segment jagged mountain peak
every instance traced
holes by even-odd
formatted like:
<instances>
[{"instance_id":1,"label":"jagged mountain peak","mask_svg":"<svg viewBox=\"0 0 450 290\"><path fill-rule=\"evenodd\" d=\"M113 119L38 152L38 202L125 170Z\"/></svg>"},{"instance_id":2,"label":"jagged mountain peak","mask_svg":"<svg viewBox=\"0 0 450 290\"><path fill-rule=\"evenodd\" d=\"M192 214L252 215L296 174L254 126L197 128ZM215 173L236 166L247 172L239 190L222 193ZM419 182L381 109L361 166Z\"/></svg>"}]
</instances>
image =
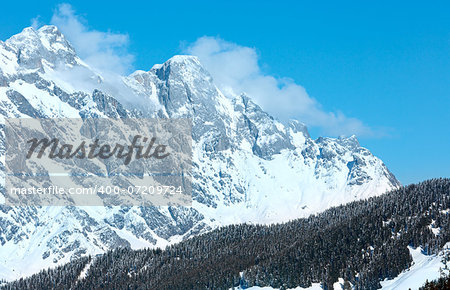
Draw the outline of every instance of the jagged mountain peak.
<instances>
[{"instance_id":1,"label":"jagged mountain peak","mask_svg":"<svg viewBox=\"0 0 450 290\"><path fill-rule=\"evenodd\" d=\"M152 68L148 71L140 70L133 72L130 76L140 75L150 73L154 73L162 69L168 69L178 67L180 67L185 70L205 70L202 65L198 57L191 55L175 55L163 63L159 64L154 64Z\"/></svg>"},{"instance_id":2,"label":"jagged mountain peak","mask_svg":"<svg viewBox=\"0 0 450 290\"><path fill-rule=\"evenodd\" d=\"M341 136L337 139L337 143L338 142L343 145L348 147L349 148L359 148L360 146L360 144L356 136L357 135L352 135L348 137L342 136Z\"/></svg>"},{"instance_id":3,"label":"jagged mountain peak","mask_svg":"<svg viewBox=\"0 0 450 290\"><path fill-rule=\"evenodd\" d=\"M323 144L336 143L340 145L348 148L351 149L359 148L360 144L356 136L352 135L348 137L342 135L337 138L325 137L318 137L315 141L320 144Z\"/></svg>"},{"instance_id":4,"label":"jagged mountain peak","mask_svg":"<svg viewBox=\"0 0 450 290\"><path fill-rule=\"evenodd\" d=\"M24 29L19 33L12 36L6 40L6 43L15 47L23 49L27 46L35 46L40 44L45 46L48 49L52 49L51 45L59 44L58 50L65 50L69 51L75 55L75 50L66 38L60 31L57 26L51 25L45 25L40 28L36 30L32 27L28 27Z\"/></svg>"},{"instance_id":5,"label":"jagged mountain peak","mask_svg":"<svg viewBox=\"0 0 450 290\"><path fill-rule=\"evenodd\" d=\"M212 83L212 78L208 71L205 69L196 56L188 55L176 55L171 58L165 62L160 66L154 66L150 71L154 73L162 80L167 81L172 80L177 81L181 81L187 84L193 83L204 82L208 82Z\"/></svg>"},{"instance_id":6,"label":"jagged mountain peak","mask_svg":"<svg viewBox=\"0 0 450 290\"><path fill-rule=\"evenodd\" d=\"M44 25L38 29L38 31L43 33L52 35L63 36L61 32L57 26L55 25Z\"/></svg>"},{"instance_id":7,"label":"jagged mountain peak","mask_svg":"<svg viewBox=\"0 0 450 290\"><path fill-rule=\"evenodd\" d=\"M14 52L17 64L23 69L44 69L44 65L47 65L53 68L61 64L68 65L74 65L80 63L80 61L76 54L75 50L56 26L44 26L37 30L31 27L26 28L21 32L11 37L7 40L4 43L7 49Z\"/></svg>"},{"instance_id":8,"label":"jagged mountain peak","mask_svg":"<svg viewBox=\"0 0 450 290\"><path fill-rule=\"evenodd\" d=\"M191 65L196 66L202 66L198 57L197 56L189 55L175 55L165 62L166 65L179 64Z\"/></svg>"},{"instance_id":9,"label":"jagged mountain peak","mask_svg":"<svg viewBox=\"0 0 450 290\"><path fill-rule=\"evenodd\" d=\"M288 125L288 127L292 129L294 134L295 133L300 132L304 134L307 138L310 138L310 135L308 131L307 126L303 123L297 120L289 120Z\"/></svg>"}]
</instances>

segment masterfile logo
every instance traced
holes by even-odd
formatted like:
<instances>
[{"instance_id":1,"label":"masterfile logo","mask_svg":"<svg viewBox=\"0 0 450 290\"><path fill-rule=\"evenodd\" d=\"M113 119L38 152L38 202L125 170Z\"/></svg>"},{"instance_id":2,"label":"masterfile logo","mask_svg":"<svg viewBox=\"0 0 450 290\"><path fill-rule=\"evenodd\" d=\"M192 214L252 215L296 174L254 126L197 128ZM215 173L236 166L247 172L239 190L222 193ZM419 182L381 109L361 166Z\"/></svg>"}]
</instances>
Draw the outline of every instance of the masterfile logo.
<instances>
[{"instance_id":1,"label":"masterfile logo","mask_svg":"<svg viewBox=\"0 0 450 290\"><path fill-rule=\"evenodd\" d=\"M5 128L6 140L6 204L12 205L190 205L191 195L192 121L188 119L133 119L7 119Z\"/></svg>"},{"instance_id":2,"label":"masterfile logo","mask_svg":"<svg viewBox=\"0 0 450 290\"><path fill-rule=\"evenodd\" d=\"M25 158L30 159L35 151L37 151L37 158L41 158L48 147L50 150L48 157L52 159L57 158L63 159L76 158L82 159L86 158L91 159L97 158L106 159L110 158L114 156L117 158L124 158L124 165L128 165L133 157L134 149L137 149L135 159L146 158L152 158L163 159L169 156L171 154L166 152L167 145L157 145L155 149L152 149L156 141L156 137L152 137L148 145L147 142L149 138L139 135L135 135L130 145L126 146L117 143L113 146L106 144L99 144L99 139L96 139L92 144L86 145L86 141L82 141L74 150L74 144L60 144L59 139L55 138L51 139L45 138L39 140L36 138L32 138L26 142L32 144ZM145 145L138 145L140 138ZM144 146L146 146L145 153L144 150Z\"/></svg>"}]
</instances>

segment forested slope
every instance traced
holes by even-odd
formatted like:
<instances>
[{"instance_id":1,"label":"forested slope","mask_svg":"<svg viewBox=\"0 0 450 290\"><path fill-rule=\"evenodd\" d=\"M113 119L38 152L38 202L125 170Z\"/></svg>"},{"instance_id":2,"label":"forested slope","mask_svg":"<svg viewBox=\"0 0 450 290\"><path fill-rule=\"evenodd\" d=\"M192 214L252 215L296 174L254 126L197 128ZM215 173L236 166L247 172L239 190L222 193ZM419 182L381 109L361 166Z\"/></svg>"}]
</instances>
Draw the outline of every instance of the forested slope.
<instances>
[{"instance_id":1,"label":"forested slope","mask_svg":"<svg viewBox=\"0 0 450 290\"><path fill-rule=\"evenodd\" d=\"M409 267L412 260L407 246L421 247L425 253L431 254L440 251L445 243L450 241L450 179L433 179L422 183L401 188L380 196L330 209L320 214L282 224L265 226L261 225L235 225L224 227L169 247L165 250L157 249L138 250L118 249L92 259L84 258L53 270L47 271L4 285L4 289L39 289L52 288L93 289L97 288L124 289L228 289L233 287L266 286L281 288L308 287L313 282L321 282L326 289L341 277L345 279L347 285L352 285L359 289L379 289L381 280L393 278ZM87 271L81 280L79 276L83 269Z\"/></svg>"}]
</instances>

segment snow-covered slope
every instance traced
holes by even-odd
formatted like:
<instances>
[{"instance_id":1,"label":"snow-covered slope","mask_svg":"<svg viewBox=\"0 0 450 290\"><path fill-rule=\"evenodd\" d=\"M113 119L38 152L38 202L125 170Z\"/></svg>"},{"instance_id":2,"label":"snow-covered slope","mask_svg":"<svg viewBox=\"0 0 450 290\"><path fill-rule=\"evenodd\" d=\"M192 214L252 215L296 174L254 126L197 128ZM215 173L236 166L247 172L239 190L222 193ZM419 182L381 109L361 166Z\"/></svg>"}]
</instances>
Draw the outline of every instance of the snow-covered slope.
<instances>
[{"instance_id":1,"label":"snow-covered slope","mask_svg":"<svg viewBox=\"0 0 450 290\"><path fill-rule=\"evenodd\" d=\"M410 247L408 248L413 259L413 265L407 270L403 272L397 277L391 280L386 280L381 282L382 288L386 290L403 289L410 289L414 290L419 288L424 285L426 281L431 281L439 279L441 274L446 275L450 275L449 266L444 257L450 257L450 243L447 243L443 248L443 250L436 255L427 255L423 254L422 249L418 248L414 249Z\"/></svg>"},{"instance_id":2,"label":"snow-covered slope","mask_svg":"<svg viewBox=\"0 0 450 290\"><path fill-rule=\"evenodd\" d=\"M125 246L135 248L161 246L207 231L217 226L243 222L274 223L305 216L350 201L381 194L400 185L382 162L359 144L355 136L337 139L327 138L311 139L305 126L296 120L284 125L265 112L246 95L239 95L232 98L225 97L216 86L211 76L194 56L175 56L161 65L156 65L149 71L138 71L125 78L96 71L82 61L55 26L45 26L38 30L30 28L0 44L0 119L15 117L111 117L115 118L138 117L191 117L193 121L193 207L167 207L0 207L0 278L11 279L30 274L41 268L66 262L81 255L101 253L108 249ZM2 131L0 141L1 160L4 160L4 135Z\"/></svg>"}]
</instances>

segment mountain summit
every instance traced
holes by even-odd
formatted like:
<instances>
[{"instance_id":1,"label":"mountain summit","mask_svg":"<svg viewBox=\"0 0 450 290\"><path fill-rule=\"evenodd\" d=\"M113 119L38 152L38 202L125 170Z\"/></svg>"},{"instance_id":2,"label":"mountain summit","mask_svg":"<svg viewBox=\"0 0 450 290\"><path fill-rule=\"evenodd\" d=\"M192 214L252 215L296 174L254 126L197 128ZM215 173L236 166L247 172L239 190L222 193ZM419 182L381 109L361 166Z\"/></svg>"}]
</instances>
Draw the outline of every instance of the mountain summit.
<instances>
[{"instance_id":1,"label":"mountain summit","mask_svg":"<svg viewBox=\"0 0 450 290\"><path fill-rule=\"evenodd\" d=\"M265 224L285 221L319 212L329 207L381 194L401 185L380 160L358 144L356 137L311 139L305 125L298 121L282 124L263 110L244 94L231 98L225 97L215 84L212 77L195 56L175 56L161 65L155 65L150 71L137 71L129 76L121 77L100 73L83 62L61 32L55 26L45 26L37 30L28 28L4 42L0 42L0 114L3 118L44 118L65 117L78 118L105 117L118 118L189 117L193 119L193 207L0 207L0 278L11 279L31 274L45 267L63 263L87 254L98 254L117 247L143 248L167 245L210 230L222 225L247 222ZM4 133L2 129L0 148L1 160L4 160Z\"/></svg>"}]
</instances>

